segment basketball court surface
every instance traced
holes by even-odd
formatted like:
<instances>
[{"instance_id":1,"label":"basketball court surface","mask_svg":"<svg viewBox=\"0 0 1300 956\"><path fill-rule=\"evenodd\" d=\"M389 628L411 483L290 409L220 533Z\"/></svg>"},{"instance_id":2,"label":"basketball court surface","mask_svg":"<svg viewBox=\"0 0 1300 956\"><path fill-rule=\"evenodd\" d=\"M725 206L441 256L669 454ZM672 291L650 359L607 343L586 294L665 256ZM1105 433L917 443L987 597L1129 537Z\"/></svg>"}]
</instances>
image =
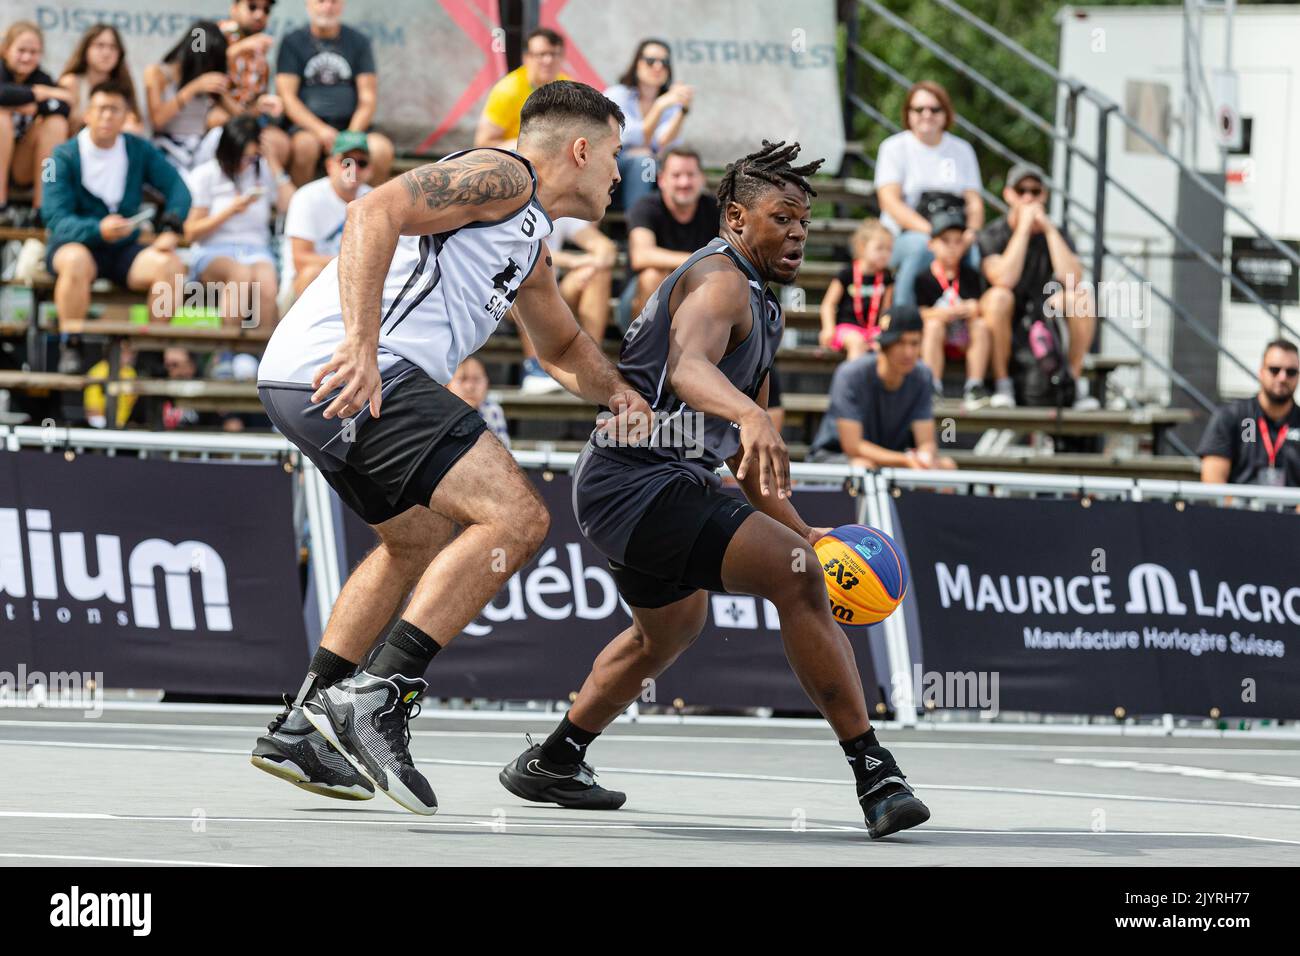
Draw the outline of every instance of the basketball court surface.
<instances>
[{"instance_id":1,"label":"basketball court surface","mask_svg":"<svg viewBox=\"0 0 1300 956\"><path fill-rule=\"evenodd\" d=\"M413 720L412 753L437 792L441 810L432 818L408 814L381 794L366 802L332 801L303 792L250 766L249 749L277 708L192 705L109 706L97 720L67 709L0 710L0 760L10 784L0 794L1 858L9 865L173 864L198 866L391 864L524 865L1155 865L1187 867L1293 865L1300 847L1300 739L1261 732L1173 736L1054 729L879 730L933 815L928 825L877 842L867 838L848 770L829 730L818 722L654 718L616 724L591 749L603 785L628 792L627 806L608 814L525 803L497 783L497 771L524 748L524 732L543 739L559 715L446 712Z\"/></svg>"}]
</instances>

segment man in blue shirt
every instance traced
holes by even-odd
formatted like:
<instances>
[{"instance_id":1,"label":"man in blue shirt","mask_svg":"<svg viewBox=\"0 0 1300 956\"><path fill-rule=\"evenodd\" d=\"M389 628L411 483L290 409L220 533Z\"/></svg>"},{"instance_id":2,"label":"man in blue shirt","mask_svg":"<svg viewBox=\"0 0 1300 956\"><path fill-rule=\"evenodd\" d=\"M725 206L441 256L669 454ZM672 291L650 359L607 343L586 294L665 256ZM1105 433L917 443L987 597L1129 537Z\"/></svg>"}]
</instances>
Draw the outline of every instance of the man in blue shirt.
<instances>
[{"instance_id":1,"label":"man in blue shirt","mask_svg":"<svg viewBox=\"0 0 1300 956\"><path fill-rule=\"evenodd\" d=\"M848 461L856 465L873 468L956 468L952 458L938 455L932 406L932 377L929 368L919 361L923 325L916 305L896 305L880 319L879 351L840 365L832 379L829 407L809 454L812 461Z\"/></svg>"}]
</instances>

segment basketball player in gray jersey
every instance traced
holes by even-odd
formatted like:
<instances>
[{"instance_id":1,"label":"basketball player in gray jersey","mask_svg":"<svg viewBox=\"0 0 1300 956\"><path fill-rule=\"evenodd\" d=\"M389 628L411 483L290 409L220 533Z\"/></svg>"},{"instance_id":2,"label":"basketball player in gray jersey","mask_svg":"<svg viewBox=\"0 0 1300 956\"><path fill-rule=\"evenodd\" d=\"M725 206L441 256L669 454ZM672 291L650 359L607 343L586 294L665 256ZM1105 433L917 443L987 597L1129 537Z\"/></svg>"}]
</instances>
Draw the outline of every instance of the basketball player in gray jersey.
<instances>
[{"instance_id":1,"label":"basketball player in gray jersey","mask_svg":"<svg viewBox=\"0 0 1300 956\"><path fill-rule=\"evenodd\" d=\"M618 369L654 409L649 441L622 441L623 434L597 430L580 457L574 478L573 505L583 534L605 555L634 620L598 656L571 709L545 743L531 746L499 775L506 789L524 799L586 809L618 809L626 795L600 787L586 758L587 746L696 639L707 621L707 590L751 594L771 600L778 610L787 658L808 696L834 729L854 774L870 837L878 838L925 822L930 812L914 794L890 753L876 740L850 642L831 614L822 569L812 545L830 529L808 527L790 502L789 453L766 413L768 377L784 327L779 302L766 285L794 281L802 261L813 192L806 179L821 163L792 166L800 146L764 142L762 149L730 165L717 193L723 219L719 238L698 251L662 282L624 338ZM726 461L749 503L724 494L715 469Z\"/></svg>"},{"instance_id":2,"label":"basketball player in gray jersey","mask_svg":"<svg viewBox=\"0 0 1300 956\"><path fill-rule=\"evenodd\" d=\"M546 245L553 217L601 218L619 181L616 164L623 118L618 106L587 85L560 80L535 90L522 109L518 152L476 148L418 168L350 203L340 251L277 327L259 367L259 394L273 422L318 468L347 505L375 529L381 542L348 577L298 696L273 722L252 752L253 765L319 794L365 800L378 788L413 813L432 814L438 806L433 790L411 761L408 721L432 657L474 619L507 579L533 555L549 529L549 514L529 481L477 412L445 387L461 360L479 348L512 306L551 375L573 393L622 415L648 416L649 408L578 326L558 290ZM353 673L405 601L406 608L361 672Z\"/></svg>"}]
</instances>

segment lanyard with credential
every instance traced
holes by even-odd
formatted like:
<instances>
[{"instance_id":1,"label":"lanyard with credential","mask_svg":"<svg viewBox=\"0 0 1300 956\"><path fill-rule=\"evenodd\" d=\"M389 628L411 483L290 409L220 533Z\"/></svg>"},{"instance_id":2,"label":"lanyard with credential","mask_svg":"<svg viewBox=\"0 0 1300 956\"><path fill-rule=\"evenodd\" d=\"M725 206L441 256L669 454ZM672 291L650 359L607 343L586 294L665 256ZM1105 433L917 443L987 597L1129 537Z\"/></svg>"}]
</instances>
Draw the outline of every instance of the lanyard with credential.
<instances>
[{"instance_id":1,"label":"lanyard with credential","mask_svg":"<svg viewBox=\"0 0 1300 956\"><path fill-rule=\"evenodd\" d=\"M936 260L931 265L931 269L932 273L941 287L941 302L945 297L951 287L953 304L959 300L959 292L960 272L958 272L958 276L949 282L942 268Z\"/></svg>"},{"instance_id":2,"label":"lanyard with credential","mask_svg":"<svg viewBox=\"0 0 1300 956\"><path fill-rule=\"evenodd\" d=\"M1285 424L1280 426L1275 444L1270 434L1266 420L1262 415L1258 420L1264 445L1268 457L1270 469L1275 468L1277 456L1287 435L1289 426Z\"/></svg>"},{"instance_id":3,"label":"lanyard with credential","mask_svg":"<svg viewBox=\"0 0 1300 956\"><path fill-rule=\"evenodd\" d=\"M858 325L870 330L876 326L877 318L885 289L885 285L883 281L883 272L878 272L874 275L870 305L867 321L863 322L862 288L863 268L861 261L856 259L852 262L854 291L851 297L856 321Z\"/></svg>"}]
</instances>

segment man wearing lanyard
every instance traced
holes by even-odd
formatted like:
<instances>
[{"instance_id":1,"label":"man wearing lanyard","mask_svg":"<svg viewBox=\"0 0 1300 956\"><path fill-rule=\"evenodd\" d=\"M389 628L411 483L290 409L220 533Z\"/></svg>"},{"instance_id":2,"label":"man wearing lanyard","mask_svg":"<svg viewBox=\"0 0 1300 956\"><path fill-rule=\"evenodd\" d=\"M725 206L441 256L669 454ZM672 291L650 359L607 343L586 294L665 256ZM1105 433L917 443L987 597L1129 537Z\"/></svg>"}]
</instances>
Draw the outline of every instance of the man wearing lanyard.
<instances>
[{"instance_id":1,"label":"man wearing lanyard","mask_svg":"<svg viewBox=\"0 0 1300 956\"><path fill-rule=\"evenodd\" d=\"M1202 458L1201 480L1205 482L1300 487L1300 409L1295 405L1294 397L1300 372L1300 356L1294 343L1280 339L1267 344L1259 373L1260 391L1255 396L1226 404L1214 415L1203 436L1197 452Z\"/></svg>"}]
</instances>

